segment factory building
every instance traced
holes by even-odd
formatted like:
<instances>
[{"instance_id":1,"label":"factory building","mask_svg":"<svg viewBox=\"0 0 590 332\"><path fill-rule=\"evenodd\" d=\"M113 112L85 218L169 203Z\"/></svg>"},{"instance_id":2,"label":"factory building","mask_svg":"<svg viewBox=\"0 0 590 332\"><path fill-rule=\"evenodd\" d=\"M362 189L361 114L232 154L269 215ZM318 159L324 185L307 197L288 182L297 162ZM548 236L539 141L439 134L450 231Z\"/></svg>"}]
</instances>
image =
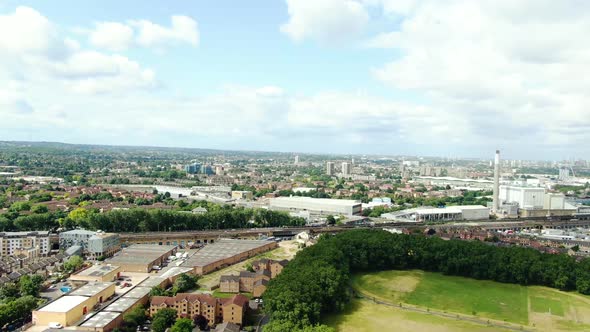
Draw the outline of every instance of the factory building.
<instances>
[{"instance_id":1,"label":"factory building","mask_svg":"<svg viewBox=\"0 0 590 332\"><path fill-rule=\"evenodd\" d=\"M113 257L107 260L106 263L114 265L120 266L122 272L140 272L149 273L155 266L159 267L170 256L176 253L177 247L178 246L168 245L135 244L123 249Z\"/></svg>"},{"instance_id":2,"label":"factory building","mask_svg":"<svg viewBox=\"0 0 590 332\"><path fill-rule=\"evenodd\" d=\"M314 214L325 215L339 215L352 216L361 214L362 210L362 205L361 201L351 200L329 199L302 197L279 197L270 199L269 208L275 210L297 211L304 210Z\"/></svg>"},{"instance_id":3,"label":"factory building","mask_svg":"<svg viewBox=\"0 0 590 332\"><path fill-rule=\"evenodd\" d=\"M505 185L501 185L499 188L499 201L502 202L513 203L517 203L520 208L537 209L543 208L544 202L545 189L538 187L526 187Z\"/></svg>"}]
</instances>

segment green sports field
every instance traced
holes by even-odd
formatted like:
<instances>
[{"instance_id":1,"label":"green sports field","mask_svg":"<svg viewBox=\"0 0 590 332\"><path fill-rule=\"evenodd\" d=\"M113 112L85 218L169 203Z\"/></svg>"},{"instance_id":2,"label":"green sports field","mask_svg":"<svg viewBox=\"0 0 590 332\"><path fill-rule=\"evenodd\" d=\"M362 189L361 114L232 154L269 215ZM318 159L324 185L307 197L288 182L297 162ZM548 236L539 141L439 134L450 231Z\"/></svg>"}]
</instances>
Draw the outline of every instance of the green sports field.
<instances>
[{"instance_id":1,"label":"green sports field","mask_svg":"<svg viewBox=\"0 0 590 332\"><path fill-rule=\"evenodd\" d=\"M395 331L409 329L433 329L423 324L430 324L434 318L447 331L475 330L488 330L485 325L432 315L436 312L475 318L497 324L510 324L514 327L523 327L530 330L551 331L590 331L590 297L543 287L531 287L458 277L420 271L384 271L382 272L355 275L352 279L353 287L369 298L364 300L355 300L347 312L340 315L331 316L325 321L340 331L371 331L361 327L370 325L376 327L383 323L392 329L379 328L384 331ZM430 313L409 312L395 307L374 304L372 298L396 305L409 306L429 310ZM370 307L376 314L363 314ZM396 317L395 321L385 317Z\"/></svg>"}]
</instances>

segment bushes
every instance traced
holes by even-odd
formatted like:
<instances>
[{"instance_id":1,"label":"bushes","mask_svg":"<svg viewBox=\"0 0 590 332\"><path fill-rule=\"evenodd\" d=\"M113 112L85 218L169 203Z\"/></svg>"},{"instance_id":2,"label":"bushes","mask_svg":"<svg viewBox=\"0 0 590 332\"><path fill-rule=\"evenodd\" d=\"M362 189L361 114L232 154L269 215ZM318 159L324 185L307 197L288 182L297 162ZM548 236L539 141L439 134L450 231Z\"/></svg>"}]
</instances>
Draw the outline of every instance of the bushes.
<instances>
[{"instance_id":1,"label":"bushes","mask_svg":"<svg viewBox=\"0 0 590 332\"><path fill-rule=\"evenodd\" d=\"M353 230L333 236L324 236L317 244L302 251L291 261L279 276L271 281L264 295L266 310L270 313L272 321L264 331L275 331L287 325L293 330L313 329L325 329L314 325L319 324L322 313L340 310L350 297L348 283L351 272L396 269L418 269L441 272L445 274L527 285L543 285L564 290L577 290L584 294L590 294L590 259L585 259L580 262L566 255L554 255L541 253L533 249L518 247L498 247L488 243L453 240L446 241L439 238L394 234L378 230Z\"/></svg>"}]
</instances>

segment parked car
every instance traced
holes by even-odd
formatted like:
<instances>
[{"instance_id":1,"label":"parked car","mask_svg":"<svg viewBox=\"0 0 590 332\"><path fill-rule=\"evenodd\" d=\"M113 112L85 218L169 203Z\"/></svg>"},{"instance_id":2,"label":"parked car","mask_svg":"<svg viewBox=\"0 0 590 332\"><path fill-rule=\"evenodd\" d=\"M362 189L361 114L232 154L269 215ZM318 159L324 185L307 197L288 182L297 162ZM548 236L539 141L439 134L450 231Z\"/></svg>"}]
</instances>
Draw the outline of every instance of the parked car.
<instances>
[{"instance_id":1,"label":"parked car","mask_svg":"<svg viewBox=\"0 0 590 332\"><path fill-rule=\"evenodd\" d=\"M130 287L133 285L131 284L132 283L126 282L124 283L125 287Z\"/></svg>"},{"instance_id":2,"label":"parked car","mask_svg":"<svg viewBox=\"0 0 590 332\"><path fill-rule=\"evenodd\" d=\"M56 329L62 329L63 327L60 323L56 322L50 322L48 325L49 328Z\"/></svg>"},{"instance_id":3,"label":"parked car","mask_svg":"<svg viewBox=\"0 0 590 332\"><path fill-rule=\"evenodd\" d=\"M124 280L127 281L129 282L132 281L130 278L128 278Z\"/></svg>"}]
</instances>

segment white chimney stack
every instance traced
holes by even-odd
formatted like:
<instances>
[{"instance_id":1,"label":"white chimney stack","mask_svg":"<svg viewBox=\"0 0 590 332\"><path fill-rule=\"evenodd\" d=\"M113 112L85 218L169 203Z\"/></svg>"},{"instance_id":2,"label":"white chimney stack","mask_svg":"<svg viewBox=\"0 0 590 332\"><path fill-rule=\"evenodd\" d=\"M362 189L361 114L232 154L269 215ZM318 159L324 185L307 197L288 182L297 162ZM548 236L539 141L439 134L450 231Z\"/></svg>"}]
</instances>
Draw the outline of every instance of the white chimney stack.
<instances>
[{"instance_id":1,"label":"white chimney stack","mask_svg":"<svg viewBox=\"0 0 590 332\"><path fill-rule=\"evenodd\" d=\"M497 213L499 208L499 184L500 162L500 151L496 150L495 158L494 163L494 175L493 196L493 204L492 211L493 213Z\"/></svg>"}]
</instances>

